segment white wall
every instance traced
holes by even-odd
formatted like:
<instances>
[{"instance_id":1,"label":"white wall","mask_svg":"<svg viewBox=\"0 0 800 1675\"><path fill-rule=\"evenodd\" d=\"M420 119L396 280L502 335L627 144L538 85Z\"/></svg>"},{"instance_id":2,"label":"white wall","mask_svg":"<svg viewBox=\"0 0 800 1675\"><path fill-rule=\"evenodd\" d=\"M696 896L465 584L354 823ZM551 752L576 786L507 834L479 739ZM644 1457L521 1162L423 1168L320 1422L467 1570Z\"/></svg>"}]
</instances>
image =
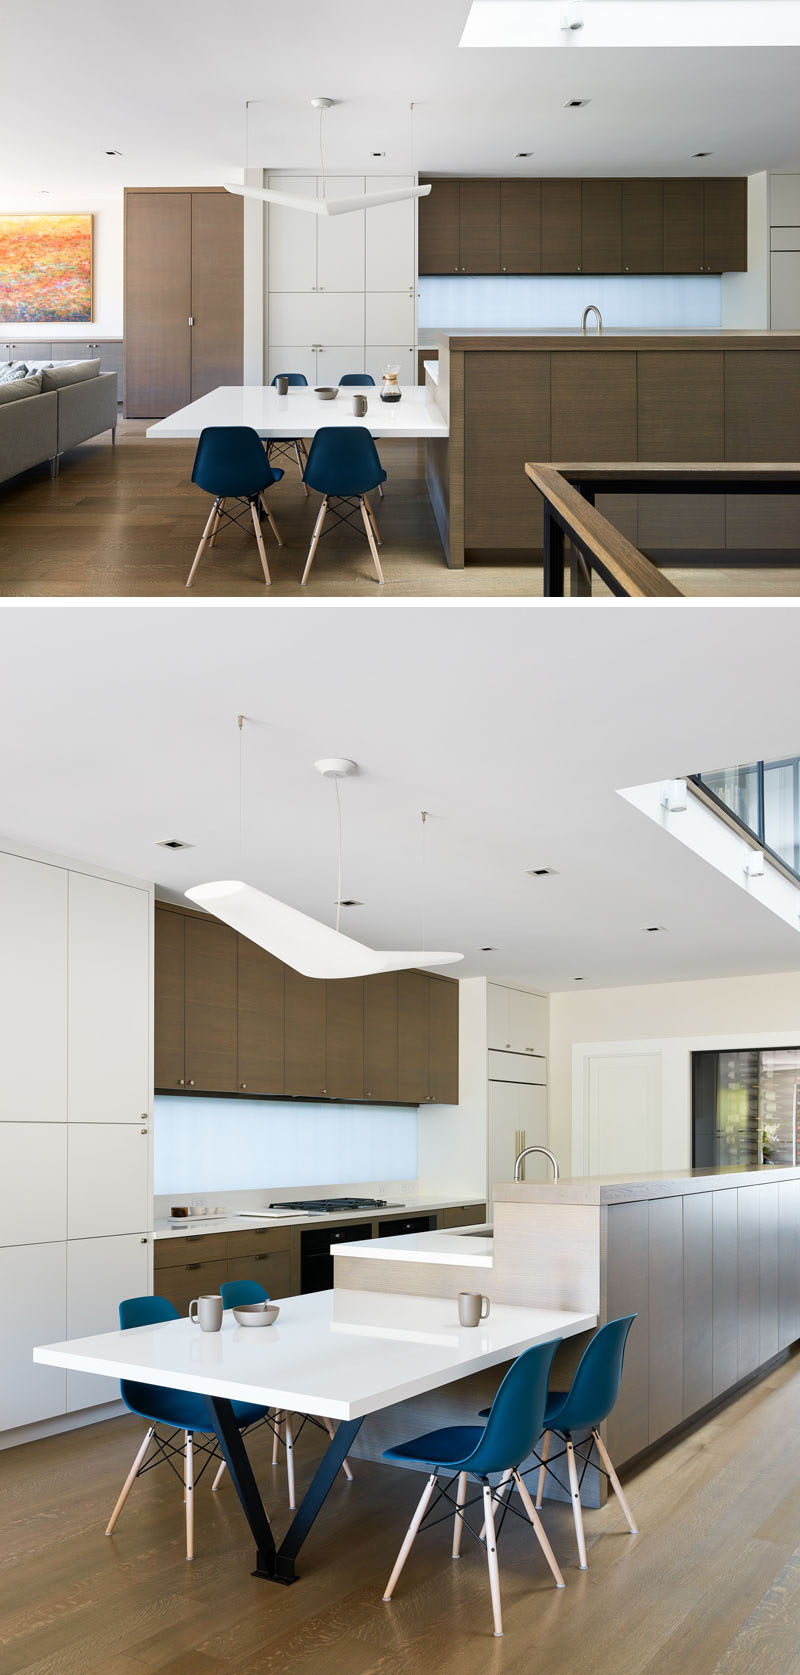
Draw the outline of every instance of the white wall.
<instances>
[{"instance_id":1,"label":"white wall","mask_svg":"<svg viewBox=\"0 0 800 1675\"><path fill-rule=\"evenodd\" d=\"M3 195L0 199L0 214L65 214L92 213L94 217L94 311L91 323L0 322L0 342L30 340L84 341L89 334L113 338L123 336L123 196L120 191L102 198L87 194L19 197Z\"/></svg>"},{"instance_id":2,"label":"white wall","mask_svg":"<svg viewBox=\"0 0 800 1675\"><path fill-rule=\"evenodd\" d=\"M419 330L480 327L509 329L579 327L584 307L594 303L602 312L604 329L624 327L663 329L719 328L722 322L722 293L720 276L504 276L424 276L419 279Z\"/></svg>"},{"instance_id":3,"label":"white wall","mask_svg":"<svg viewBox=\"0 0 800 1675\"><path fill-rule=\"evenodd\" d=\"M690 1166L690 1052L714 1047L800 1045L800 972L778 974L559 993L550 995L550 1140L566 1175L572 1167L573 1109L581 1100L580 1063L592 1050L613 1049L617 1052L658 1052L662 1055L662 1168Z\"/></svg>"},{"instance_id":4,"label":"white wall","mask_svg":"<svg viewBox=\"0 0 800 1675\"><path fill-rule=\"evenodd\" d=\"M748 197L748 270L744 273L732 273L724 275L722 281L722 328L760 330L769 328L769 221L768 208L769 176L764 172L749 176Z\"/></svg>"}]
</instances>

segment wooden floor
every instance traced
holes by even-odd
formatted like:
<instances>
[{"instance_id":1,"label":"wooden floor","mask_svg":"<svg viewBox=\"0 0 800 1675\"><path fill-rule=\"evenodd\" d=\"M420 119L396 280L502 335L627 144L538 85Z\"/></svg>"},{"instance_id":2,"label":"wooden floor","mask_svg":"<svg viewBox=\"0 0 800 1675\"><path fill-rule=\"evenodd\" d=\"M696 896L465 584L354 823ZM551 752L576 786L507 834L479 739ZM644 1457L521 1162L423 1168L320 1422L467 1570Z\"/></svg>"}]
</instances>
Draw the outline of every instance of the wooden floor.
<instances>
[{"instance_id":1,"label":"wooden floor","mask_svg":"<svg viewBox=\"0 0 800 1675\"><path fill-rule=\"evenodd\" d=\"M183 588L209 508L208 497L189 483L194 444L146 440L146 421L121 421L115 450L106 436L68 452L55 483L43 466L0 488L0 597L169 597L190 600L233 596L253 599L351 597L372 601L410 597L468 598L483 597L536 598L542 594L542 566L517 563L468 564L462 571L447 569L424 482L423 445L383 442L380 449L389 477L385 499L377 504L384 544L381 555L387 585L377 587L366 541L341 529L322 540L307 589L299 586L318 504L317 496L304 499L293 466L270 496L285 546L278 550L269 534L265 538L273 585L265 590L253 536L228 527L203 559L191 594ZM800 595L800 566L697 568L684 564L664 571L687 596ZM605 592L602 583L594 582L597 595Z\"/></svg>"},{"instance_id":2,"label":"wooden floor","mask_svg":"<svg viewBox=\"0 0 800 1675\"><path fill-rule=\"evenodd\" d=\"M251 1542L230 1484L213 1496L207 1474L196 1493L197 1559L184 1561L182 1491L166 1467L137 1482L113 1539L104 1538L103 1528L143 1428L128 1417L0 1454L0 1669L4 1675L381 1675L630 1675L795 1675L800 1667L800 1360L794 1357L658 1460L624 1479L642 1532L631 1538L614 1504L586 1514L590 1569L577 1571L570 1508L546 1503L546 1524L567 1585L557 1593L534 1543L520 1522L508 1520L500 1544L505 1637L494 1641L483 1553L465 1536L463 1559L451 1561L449 1522L420 1537L390 1606L380 1597L423 1479L385 1467L354 1461L355 1482L339 1480L300 1557L301 1581L287 1589L251 1578ZM283 1471L272 1472L266 1437L252 1443L253 1461L278 1532L287 1524ZM300 1441L300 1483L307 1481L314 1456Z\"/></svg>"}]
</instances>

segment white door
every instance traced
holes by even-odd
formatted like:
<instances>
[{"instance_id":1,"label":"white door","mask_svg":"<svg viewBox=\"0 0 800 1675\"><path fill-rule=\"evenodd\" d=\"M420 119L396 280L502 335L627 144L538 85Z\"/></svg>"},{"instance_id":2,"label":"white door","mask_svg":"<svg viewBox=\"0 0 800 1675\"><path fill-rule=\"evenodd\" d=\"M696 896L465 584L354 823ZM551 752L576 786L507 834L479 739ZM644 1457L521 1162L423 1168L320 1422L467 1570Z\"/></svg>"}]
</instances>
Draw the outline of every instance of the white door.
<instances>
[{"instance_id":1,"label":"white door","mask_svg":"<svg viewBox=\"0 0 800 1675\"><path fill-rule=\"evenodd\" d=\"M29 1242L33 1231L44 1241L60 1241L67 1237L67 1123L0 1122L0 1179L2 1183L3 1205L0 1217L0 1245L11 1246Z\"/></svg>"},{"instance_id":2,"label":"white door","mask_svg":"<svg viewBox=\"0 0 800 1675\"><path fill-rule=\"evenodd\" d=\"M69 874L69 1117L72 1122L139 1123L150 1106L150 936L150 900L144 890L76 873Z\"/></svg>"},{"instance_id":3,"label":"white door","mask_svg":"<svg viewBox=\"0 0 800 1675\"><path fill-rule=\"evenodd\" d=\"M317 217L309 212L289 209L276 205L268 205L268 291L312 293L316 289L317 247ZM316 183L315 178L269 175L270 186L298 197L316 197Z\"/></svg>"},{"instance_id":4,"label":"white door","mask_svg":"<svg viewBox=\"0 0 800 1675\"><path fill-rule=\"evenodd\" d=\"M317 297L316 329L312 341L326 348L335 346L364 345L364 293L333 292ZM363 348L359 348L359 357L363 360Z\"/></svg>"},{"instance_id":5,"label":"white door","mask_svg":"<svg viewBox=\"0 0 800 1675\"><path fill-rule=\"evenodd\" d=\"M313 348L308 344L304 346L271 346L268 358L268 378L270 382L278 374L290 372L304 374L309 385L313 387L317 383L316 370L316 354Z\"/></svg>"},{"instance_id":6,"label":"white door","mask_svg":"<svg viewBox=\"0 0 800 1675\"><path fill-rule=\"evenodd\" d=\"M488 1189L490 1197L495 1183L513 1181L516 1156L525 1145L548 1145L547 1090L544 1086L492 1081L489 1085L488 1110ZM525 1179L529 1181L552 1179L551 1167L545 1158L526 1159Z\"/></svg>"},{"instance_id":7,"label":"white door","mask_svg":"<svg viewBox=\"0 0 800 1675\"><path fill-rule=\"evenodd\" d=\"M508 990L509 1002L509 1031L512 1051L531 1054L546 1055L548 1050L547 1035L547 1001L545 997L512 988Z\"/></svg>"},{"instance_id":8,"label":"white door","mask_svg":"<svg viewBox=\"0 0 800 1675\"><path fill-rule=\"evenodd\" d=\"M268 302L267 334L271 354L273 349L303 344L312 345L319 341L319 328L318 311L321 300L317 293L310 294L270 292ZM301 370L301 368L282 365L276 370Z\"/></svg>"},{"instance_id":9,"label":"white door","mask_svg":"<svg viewBox=\"0 0 800 1675\"><path fill-rule=\"evenodd\" d=\"M415 243L416 201L411 199L398 203L374 207L366 211L366 288L368 292L414 290L416 283ZM412 176L400 177L368 177L367 190L395 190L413 186Z\"/></svg>"},{"instance_id":10,"label":"white door","mask_svg":"<svg viewBox=\"0 0 800 1675\"><path fill-rule=\"evenodd\" d=\"M391 364L399 367L398 381L401 386L416 385L416 360L413 345L406 343L401 345L393 344L367 347L365 355L366 368L379 384L385 367Z\"/></svg>"},{"instance_id":11,"label":"white door","mask_svg":"<svg viewBox=\"0 0 800 1675\"><path fill-rule=\"evenodd\" d=\"M315 218L317 222L317 287L322 292L363 292L365 279L365 212L362 210L339 216ZM328 198L349 197L363 194L365 187L364 176L354 177L329 177L326 188ZM320 176L317 181L317 195L322 196L323 184Z\"/></svg>"},{"instance_id":12,"label":"white door","mask_svg":"<svg viewBox=\"0 0 800 1675\"><path fill-rule=\"evenodd\" d=\"M68 1238L74 1239L132 1232L145 1233L149 1224L150 1180L148 1134L139 1125L89 1123L68 1125Z\"/></svg>"},{"instance_id":13,"label":"white door","mask_svg":"<svg viewBox=\"0 0 800 1675\"><path fill-rule=\"evenodd\" d=\"M511 1050L509 991L505 986L490 982L487 986L487 1044L489 1049L504 1050Z\"/></svg>"},{"instance_id":14,"label":"white door","mask_svg":"<svg viewBox=\"0 0 800 1675\"><path fill-rule=\"evenodd\" d=\"M625 1173L644 1173L661 1169L661 1054L591 1055L584 1065L585 1132L588 1152L586 1173L592 1176Z\"/></svg>"},{"instance_id":15,"label":"white door","mask_svg":"<svg viewBox=\"0 0 800 1675\"><path fill-rule=\"evenodd\" d=\"M0 855L0 1087L0 1120L65 1122L67 1114L67 873L63 869L4 853Z\"/></svg>"},{"instance_id":16,"label":"white door","mask_svg":"<svg viewBox=\"0 0 800 1675\"><path fill-rule=\"evenodd\" d=\"M403 344L407 346L413 343L415 336L415 303L408 293L379 292L367 294L365 320L367 345Z\"/></svg>"},{"instance_id":17,"label":"white door","mask_svg":"<svg viewBox=\"0 0 800 1675\"><path fill-rule=\"evenodd\" d=\"M365 371L363 346L354 344L350 346L321 348L317 351L316 364L316 381L321 386L336 386L345 373ZM337 398L337 406L350 401L353 391L343 390ZM319 424L324 425L326 421L326 405L320 404Z\"/></svg>"},{"instance_id":18,"label":"white door","mask_svg":"<svg viewBox=\"0 0 800 1675\"><path fill-rule=\"evenodd\" d=\"M71 1240L67 1248L67 1337L71 1339L117 1330L119 1326L118 1307L122 1299L149 1294L149 1244L146 1234L134 1234L125 1236ZM67 1371L67 1412L119 1399L118 1381L86 1373Z\"/></svg>"},{"instance_id":19,"label":"white door","mask_svg":"<svg viewBox=\"0 0 800 1675\"><path fill-rule=\"evenodd\" d=\"M800 251L772 251L770 260L771 266L771 330L795 330L800 328Z\"/></svg>"},{"instance_id":20,"label":"white door","mask_svg":"<svg viewBox=\"0 0 800 1675\"><path fill-rule=\"evenodd\" d=\"M66 1407L66 1374L65 1370L34 1364L32 1356L33 1348L66 1339L66 1247L64 1242L0 1248L0 1293L3 1299L2 1355L3 1373L0 1379L0 1431L35 1422L64 1412Z\"/></svg>"}]
</instances>

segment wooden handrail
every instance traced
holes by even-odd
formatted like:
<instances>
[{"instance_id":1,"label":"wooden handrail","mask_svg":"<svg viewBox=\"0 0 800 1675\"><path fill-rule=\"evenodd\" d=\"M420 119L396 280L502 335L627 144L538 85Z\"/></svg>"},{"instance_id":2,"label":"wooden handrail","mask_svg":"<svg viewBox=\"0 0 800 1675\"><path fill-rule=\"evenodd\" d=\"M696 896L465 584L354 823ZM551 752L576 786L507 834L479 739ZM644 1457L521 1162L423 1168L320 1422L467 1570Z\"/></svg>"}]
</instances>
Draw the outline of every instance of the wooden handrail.
<instances>
[{"instance_id":1,"label":"wooden handrail","mask_svg":"<svg viewBox=\"0 0 800 1675\"><path fill-rule=\"evenodd\" d=\"M545 589L552 593L563 593L563 536L566 535L617 595L635 598L663 597L680 598L682 594L643 553L619 531L551 464L526 462L524 471L545 500ZM562 580L548 587L549 574L560 567ZM547 545L559 548L554 566Z\"/></svg>"}]
</instances>

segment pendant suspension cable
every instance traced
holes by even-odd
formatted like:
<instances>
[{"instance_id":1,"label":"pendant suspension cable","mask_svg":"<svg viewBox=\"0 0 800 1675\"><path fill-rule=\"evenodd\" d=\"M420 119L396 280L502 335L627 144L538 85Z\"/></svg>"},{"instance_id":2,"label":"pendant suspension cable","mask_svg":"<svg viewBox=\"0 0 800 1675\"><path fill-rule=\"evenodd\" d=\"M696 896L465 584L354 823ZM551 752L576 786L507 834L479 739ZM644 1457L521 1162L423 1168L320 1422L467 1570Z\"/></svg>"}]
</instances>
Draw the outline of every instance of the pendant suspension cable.
<instances>
[{"instance_id":1,"label":"pendant suspension cable","mask_svg":"<svg viewBox=\"0 0 800 1675\"><path fill-rule=\"evenodd\" d=\"M323 198L327 197L325 167L323 151L323 127L324 107L321 105L319 109L319 144L320 162L322 181L322 194Z\"/></svg>"},{"instance_id":2,"label":"pendant suspension cable","mask_svg":"<svg viewBox=\"0 0 800 1675\"><path fill-rule=\"evenodd\" d=\"M243 871L244 853L244 775L245 771L244 762L244 724L245 718L243 714L238 714L236 719L239 732L239 851L241 867L239 869Z\"/></svg>"},{"instance_id":3,"label":"pendant suspension cable","mask_svg":"<svg viewBox=\"0 0 800 1675\"><path fill-rule=\"evenodd\" d=\"M342 816L340 792L338 778L334 777L333 782L335 790L337 810L338 850L337 890L336 909L336 931L340 931L340 921L342 901Z\"/></svg>"},{"instance_id":4,"label":"pendant suspension cable","mask_svg":"<svg viewBox=\"0 0 800 1675\"><path fill-rule=\"evenodd\" d=\"M427 853L426 826L429 811L423 809L420 813L421 827L420 856L420 944L422 953L426 951L425 931L426 927L426 897L427 889L426 866Z\"/></svg>"}]
</instances>

